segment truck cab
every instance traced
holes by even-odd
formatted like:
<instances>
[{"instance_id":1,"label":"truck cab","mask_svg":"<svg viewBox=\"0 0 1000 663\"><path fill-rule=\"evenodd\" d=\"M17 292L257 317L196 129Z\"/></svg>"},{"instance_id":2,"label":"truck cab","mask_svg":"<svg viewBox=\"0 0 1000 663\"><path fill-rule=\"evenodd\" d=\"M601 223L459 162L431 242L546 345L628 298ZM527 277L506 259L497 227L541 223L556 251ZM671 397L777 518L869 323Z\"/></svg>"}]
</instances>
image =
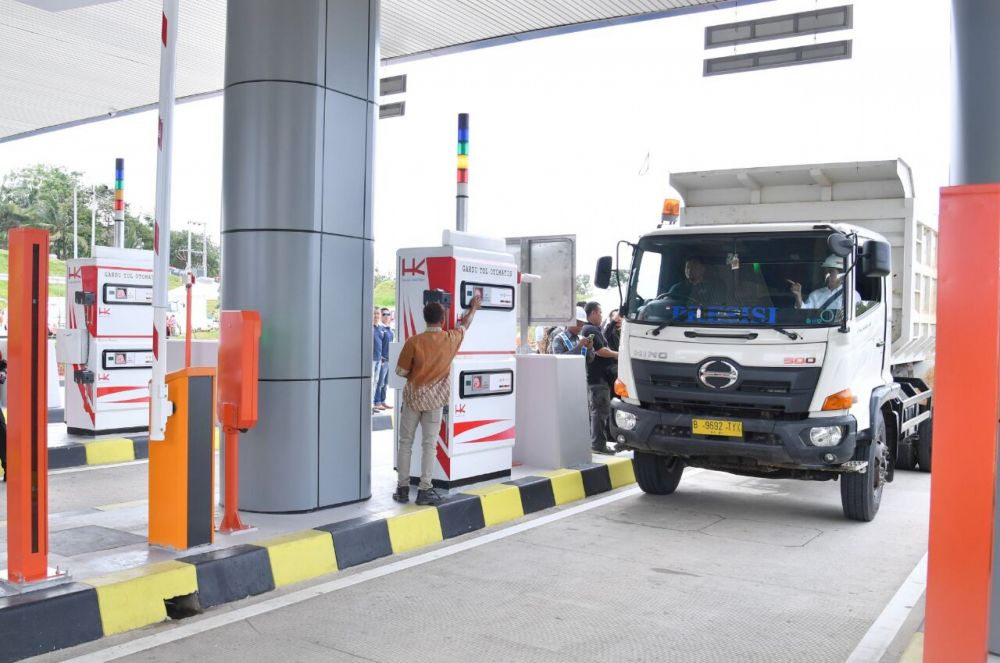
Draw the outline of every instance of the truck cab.
<instances>
[{"instance_id":1,"label":"truck cab","mask_svg":"<svg viewBox=\"0 0 1000 663\"><path fill-rule=\"evenodd\" d=\"M912 372L925 371L933 356L913 355L911 338L900 338L901 325L893 326L906 264L892 266L893 256L911 254L877 230L902 231L902 243L912 222L912 201L898 195L900 221L886 220L886 193L903 193L898 174L903 162L873 162L863 171L831 164L791 167L763 172L719 171L684 174L705 185L691 194L701 216L681 214L680 222L646 233L635 243L621 310L624 317L611 430L620 448L633 450L637 480L646 493L669 494L676 489L685 465L760 477L840 481L845 516L866 522L877 514L883 489L893 478L896 467L916 467L921 432L925 434L929 467L931 389ZM736 201L729 183L744 189L747 180L757 184L755 196ZM893 347L909 346L909 362L894 362ZM606 258L594 281L601 286L611 266ZM836 180L847 176L854 180L834 194ZM760 182L774 183L768 192Z\"/></svg>"}]
</instances>

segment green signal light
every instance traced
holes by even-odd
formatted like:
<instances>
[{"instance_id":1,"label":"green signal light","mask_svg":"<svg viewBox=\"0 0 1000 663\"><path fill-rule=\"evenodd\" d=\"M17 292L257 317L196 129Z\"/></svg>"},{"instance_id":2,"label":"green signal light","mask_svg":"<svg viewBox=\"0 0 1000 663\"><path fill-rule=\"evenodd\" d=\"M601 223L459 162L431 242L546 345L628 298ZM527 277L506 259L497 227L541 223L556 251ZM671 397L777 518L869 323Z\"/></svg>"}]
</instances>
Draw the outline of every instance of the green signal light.
<instances>
[{"instance_id":1,"label":"green signal light","mask_svg":"<svg viewBox=\"0 0 1000 663\"><path fill-rule=\"evenodd\" d=\"M753 271L756 273L760 273L761 269L760 264L759 262L754 262L753 264L752 262Z\"/></svg>"}]
</instances>

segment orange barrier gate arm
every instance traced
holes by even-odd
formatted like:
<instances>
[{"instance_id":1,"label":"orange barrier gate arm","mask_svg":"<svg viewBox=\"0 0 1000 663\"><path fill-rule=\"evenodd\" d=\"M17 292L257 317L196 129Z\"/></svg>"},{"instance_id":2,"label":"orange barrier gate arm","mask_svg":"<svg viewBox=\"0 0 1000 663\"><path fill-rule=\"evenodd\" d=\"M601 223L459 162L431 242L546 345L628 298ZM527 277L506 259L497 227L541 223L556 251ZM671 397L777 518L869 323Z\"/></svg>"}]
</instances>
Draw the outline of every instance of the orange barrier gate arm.
<instances>
[{"instance_id":1,"label":"orange barrier gate arm","mask_svg":"<svg viewBox=\"0 0 1000 663\"><path fill-rule=\"evenodd\" d=\"M47 437L47 334L49 234L46 230L17 228L9 230L9 282L8 391L8 528L6 580L17 585L46 579L50 575L47 563L48 548Z\"/></svg>"},{"instance_id":2,"label":"orange barrier gate arm","mask_svg":"<svg viewBox=\"0 0 1000 663\"><path fill-rule=\"evenodd\" d=\"M249 527L241 521L238 511L239 491L239 469L238 450L239 432L253 427L257 421L257 411L259 347L261 324L259 313L255 311L222 311L220 317L220 334L218 364L218 415L223 428L225 440L225 482L224 515L218 531L229 532L243 530Z\"/></svg>"}]
</instances>

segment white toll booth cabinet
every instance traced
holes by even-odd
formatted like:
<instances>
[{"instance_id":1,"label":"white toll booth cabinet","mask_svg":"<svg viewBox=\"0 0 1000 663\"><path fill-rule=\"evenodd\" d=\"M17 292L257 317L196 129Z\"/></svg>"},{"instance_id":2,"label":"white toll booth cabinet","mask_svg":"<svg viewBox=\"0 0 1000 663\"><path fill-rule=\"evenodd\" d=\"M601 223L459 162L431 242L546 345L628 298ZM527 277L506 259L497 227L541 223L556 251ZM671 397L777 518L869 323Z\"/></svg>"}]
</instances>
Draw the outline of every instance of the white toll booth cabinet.
<instances>
[{"instance_id":1,"label":"white toll booth cabinet","mask_svg":"<svg viewBox=\"0 0 1000 663\"><path fill-rule=\"evenodd\" d=\"M394 375L400 350L406 339L425 330L422 310L427 299L440 296L441 291L450 296L451 304L446 313L445 329L454 329L476 295L482 296L482 305L465 337L451 370L451 396L445 410L438 436L433 481L435 486L448 489L491 478L510 476L515 438L515 366L517 265L502 240L446 230L441 247L400 249L397 253L397 306L396 341L390 347L389 385L397 389L395 403L397 449L404 380ZM413 446L410 481L419 479L421 456L421 432L418 426Z\"/></svg>"},{"instance_id":2,"label":"white toll booth cabinet","mask_svg":"<svg viewBox=\"0 0 1000 663\"><path fill-rule=\"evenodd\" d=\"M149 425L149 385L153 360L152 345L152 324L153 253L144 250L95 247L95 257L67 260L66 317L67 328L57 331L57 358L65 367L65 415L68 431L73 434L90 435L147 430Z\"/></svg>"}]
</instances>

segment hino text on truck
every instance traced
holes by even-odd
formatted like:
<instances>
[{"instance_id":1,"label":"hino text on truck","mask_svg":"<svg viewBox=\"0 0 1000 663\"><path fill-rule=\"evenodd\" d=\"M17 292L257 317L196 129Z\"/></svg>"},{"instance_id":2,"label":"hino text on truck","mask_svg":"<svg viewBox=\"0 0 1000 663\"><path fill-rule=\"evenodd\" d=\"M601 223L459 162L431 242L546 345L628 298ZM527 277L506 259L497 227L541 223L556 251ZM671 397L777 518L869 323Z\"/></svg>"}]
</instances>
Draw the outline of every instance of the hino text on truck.
<instances>
[{"instance_id":1,"label":"hino text on truck","mask_svg":"<svg viewBox=\"0 0 1000 663\"><path fill-rule=\"evenodd\" d=\"M850 519L869 521L876 516L884 488L898 469L931 469L931 390L926 383L933 366L936 284L936 229L914 220L911 173L905 162L895 160L683 173L671 175L671 184L685 200L683 212L676 201L666 201L662 226L629 245L633 253L621 310L625 314L611 428L620 448L633 450L636 479L645 493L670 494L676 489L686 465L758 477L840 481L843 514ZM595 284L607 288L612 270L611 257L599 260Z\"/></svg>"}]
</instances>

